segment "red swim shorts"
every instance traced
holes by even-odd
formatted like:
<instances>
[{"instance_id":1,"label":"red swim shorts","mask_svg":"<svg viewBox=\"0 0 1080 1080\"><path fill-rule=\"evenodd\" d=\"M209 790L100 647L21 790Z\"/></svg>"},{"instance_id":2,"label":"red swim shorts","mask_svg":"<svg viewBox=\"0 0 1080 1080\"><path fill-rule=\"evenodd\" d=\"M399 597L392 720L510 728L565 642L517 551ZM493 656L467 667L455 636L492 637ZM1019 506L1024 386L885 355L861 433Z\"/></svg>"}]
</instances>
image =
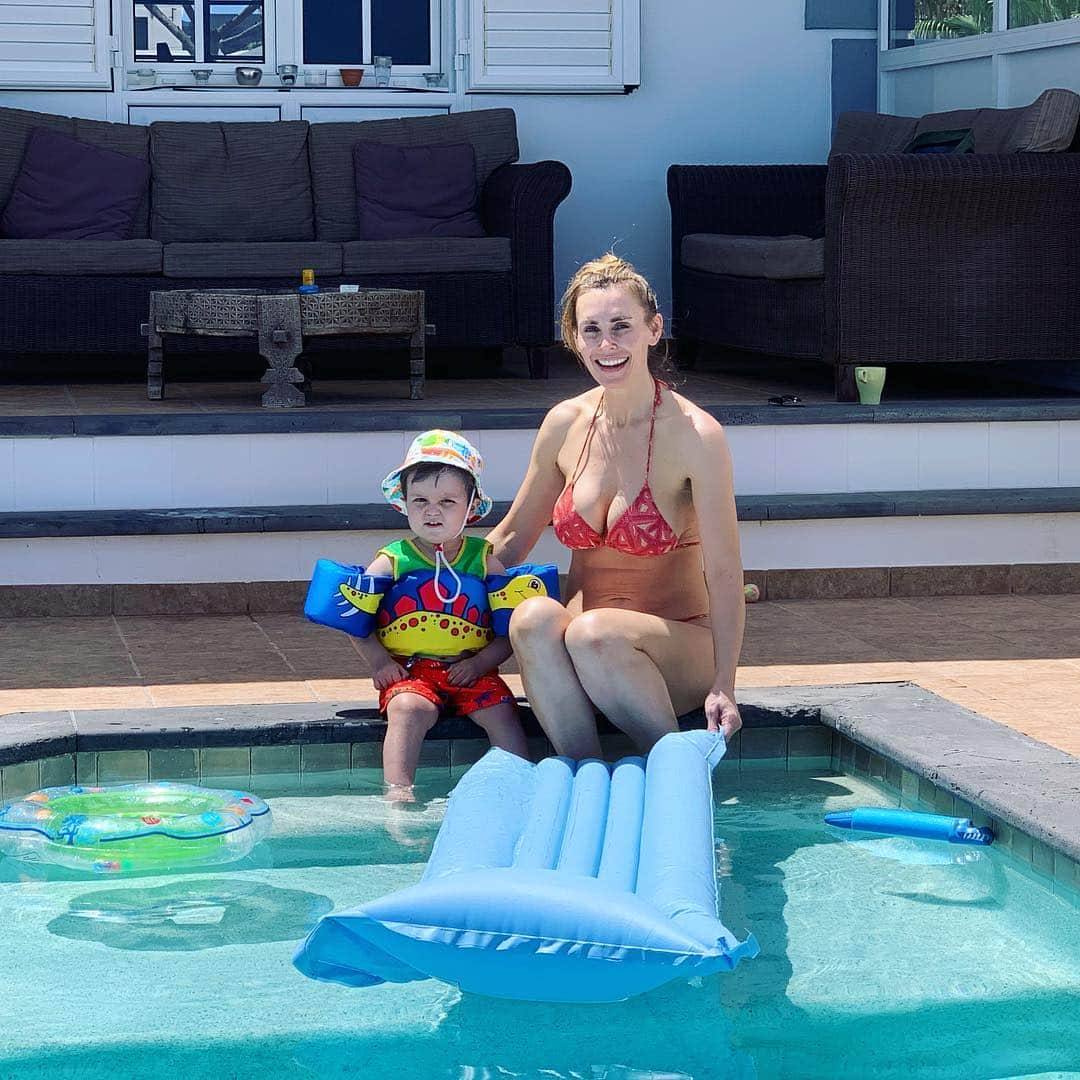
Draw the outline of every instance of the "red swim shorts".
<instances>
[{"instance_id":1,"label":"red swim shorts","mask_svg":"<svg viewBox=\"0 0 1080 1080\"><path fill-rule=\"evenodd\" d=\"M466 715L507 702L514 702L515 698L507 684L494 672L480 676L471 686L456 686L449 683L447 662L418 657L408 664L408 677L392 684L379 695L379 712L385 712L388 702L400 693L408 692L417 694L454 715Z\"/></svg>"}]
</instances>

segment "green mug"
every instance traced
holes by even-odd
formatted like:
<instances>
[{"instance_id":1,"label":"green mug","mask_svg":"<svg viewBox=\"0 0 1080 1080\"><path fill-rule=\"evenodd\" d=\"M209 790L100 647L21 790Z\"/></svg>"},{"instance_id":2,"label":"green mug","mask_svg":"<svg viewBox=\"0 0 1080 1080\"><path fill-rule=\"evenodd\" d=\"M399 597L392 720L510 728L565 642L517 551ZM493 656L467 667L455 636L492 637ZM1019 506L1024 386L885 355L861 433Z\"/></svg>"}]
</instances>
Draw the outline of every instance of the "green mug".
<instances>
[{"instance_id":1,"label":"green mug","mask_svg":"<svg viewBox=\"0 0 1080 1080\"><path fill-rule=\"evenodd\" d=\"M855 380L860 403L866 405L879 405L887 371L884 366L856 366L855 371Z\"/></svg>"}]
</instances>

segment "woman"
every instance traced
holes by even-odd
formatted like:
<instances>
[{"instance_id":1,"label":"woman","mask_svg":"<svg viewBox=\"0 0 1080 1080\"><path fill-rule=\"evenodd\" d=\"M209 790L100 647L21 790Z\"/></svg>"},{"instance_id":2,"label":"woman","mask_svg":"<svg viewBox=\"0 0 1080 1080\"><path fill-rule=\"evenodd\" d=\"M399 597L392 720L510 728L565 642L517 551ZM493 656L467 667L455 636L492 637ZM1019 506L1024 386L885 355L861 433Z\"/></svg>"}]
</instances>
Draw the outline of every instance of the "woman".
<instances>
[{"instance_id":1,"label":"woman","mask_svg":"<svg viewBox=\"0 0 1080 1080\"><path fill-rule=\"evenodd\" d=\"M647 751L662 735L677 728L676 716L704 704L708 727L731 737L742 724L732 693L744 622L743 584L729 450L720 423L652 376L648 354L661 338L663 323L652 288L629 264L610 253L580 268L563 297L562 337L598 385L550 409L538 433L526 477L507 516L488 536L504 566L523 562L550 521L572 555L565 608L550 598L527 599L514 614L509 632L532 708L558 752L576 759L601 756L594 706Z\"/></svg>"}]
</instances>

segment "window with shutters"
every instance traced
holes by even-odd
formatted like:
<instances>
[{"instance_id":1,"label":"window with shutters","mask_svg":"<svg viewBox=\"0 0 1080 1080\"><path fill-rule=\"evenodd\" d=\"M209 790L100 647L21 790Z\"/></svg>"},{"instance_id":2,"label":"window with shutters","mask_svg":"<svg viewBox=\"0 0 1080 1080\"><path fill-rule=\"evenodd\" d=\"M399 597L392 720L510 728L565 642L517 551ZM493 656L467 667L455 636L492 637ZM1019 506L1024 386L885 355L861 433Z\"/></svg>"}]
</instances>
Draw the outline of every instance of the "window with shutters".
<instances>
[{"instance_id":1,"label":"window with shutters","mask_svg":"<svg viewBox=\"0 0 1080 1080\"><path fill-rule=\"evenodd\" d=\"M640 83L640 0L467 0L469 17L466 37L459 42L459 54L467 74L468 92L625 92Z\"/></svg>"},{"instance_id":2,"label":"window with shutters","mask_svg":"<svg viewBox=\"0 0 1080 1080\"><path fill-rule=\"evenodd\" d=\"M0 86L7 88L107 88L111 86L109 16L109 0L28 0L11 3L4 0L0 5Z\"/></svg>"}]
</instances>

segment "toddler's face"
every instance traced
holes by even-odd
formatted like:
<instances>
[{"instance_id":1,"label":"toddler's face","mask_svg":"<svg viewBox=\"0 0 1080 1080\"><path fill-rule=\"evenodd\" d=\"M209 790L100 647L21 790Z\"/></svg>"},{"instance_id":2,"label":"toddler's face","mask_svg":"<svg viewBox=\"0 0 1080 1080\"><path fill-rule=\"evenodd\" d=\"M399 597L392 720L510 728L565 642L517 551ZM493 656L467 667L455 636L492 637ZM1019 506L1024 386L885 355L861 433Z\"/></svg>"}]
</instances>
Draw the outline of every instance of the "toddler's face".
<instances>
[{"instance_id":1,"label":"toddler's face","mask_svg":"<svg viewBox=\"0 0 1080 1080\"><path fill-rule=\"evenodd\" d=\"M445 470L429 478L421 480L410 480L407 485L406 506L410 529L422 540L432 545L450 542L462 532L469 513L471 500L468 494L465 480L451 470Z\"/></svg>"}]
</instances>

